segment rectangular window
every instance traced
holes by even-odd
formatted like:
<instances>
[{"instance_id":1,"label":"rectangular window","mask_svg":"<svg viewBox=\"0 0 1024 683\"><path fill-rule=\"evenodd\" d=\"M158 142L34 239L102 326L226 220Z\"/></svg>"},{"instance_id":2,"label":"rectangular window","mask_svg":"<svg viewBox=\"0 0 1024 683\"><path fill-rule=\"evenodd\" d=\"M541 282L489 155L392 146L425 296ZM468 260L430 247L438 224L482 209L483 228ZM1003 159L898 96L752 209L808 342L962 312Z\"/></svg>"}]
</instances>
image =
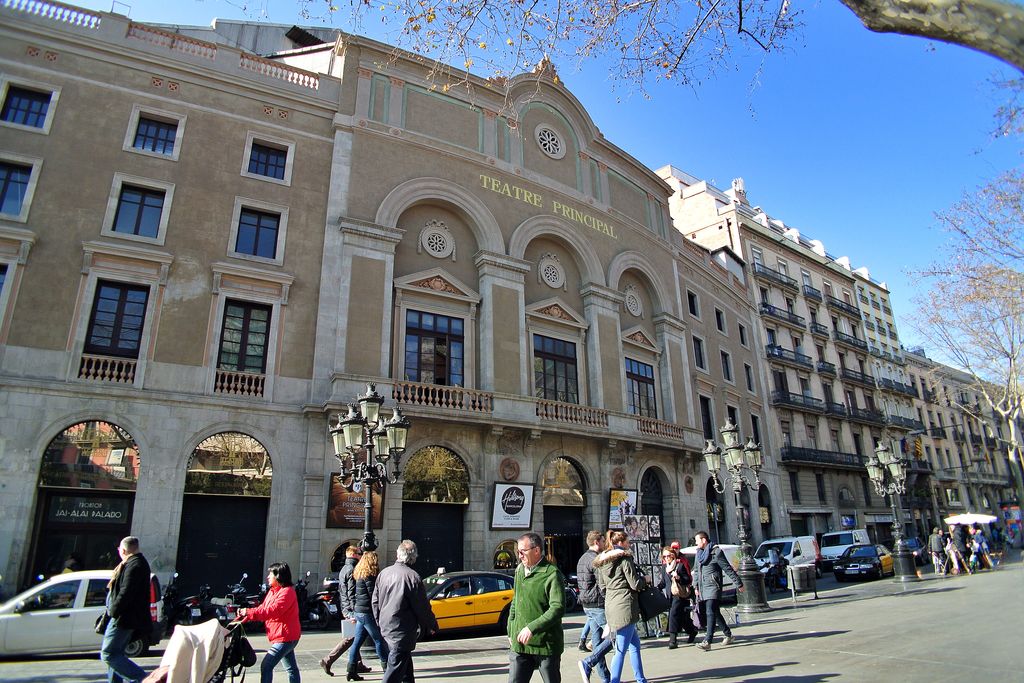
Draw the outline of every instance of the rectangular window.
<instances>
[{"instance_id":1,"label":"rectangular window","mask_svg":"<svg viewBox=\"0 0 1024 683\"><path fill-rule=\"evenodd\" d=\"M122 185L121 191L112 228L114 232L154 238L159 235L165 196L164 191L128 185Z\"/></svg>"},{"instance_id":2,"label":"rectangular window","mask_svg":"<svg viewBox=\"0 0 1024 683\"><path fill-rule=\"evenodd\" d=\"M0 110L0 121L37 128L44 128L51 99L51 93L10 85L7 91L3 106Z\"/></svg>"},{"instance_id":3,"label":"rectangular window","mask_svg":"<svg viewBox=\"0 0 1024 683\"><path fill-rule=\"evenodd\" d=\"M145 317L149 291L148 287L101 281L97 283L95 299L86 337L85 353L132 358L138 358Z\"/></svg>"},{"instance_id":4,"label":"rectangular window","mask_svg":"<svg viewBox=\"0 0 1024 683\"><path fill-rule=\"evenodd\" d=\"M270 327L271 306L228 300L225 305L218 364L219 369L243 372L264 373L266 368L267 347Z\"/></svg>"},{"instance_id":5,"label":"rectangular window","mask_svg":"<svg viewBox=\"0 0 1024 683\"><path fill-rule=\"evenodd\" d=\"M868 477L861 477L861 481L863 496L864 496L865 504L869 506L872 505L871 485L870 485Z\"/></svg>"},{"instance_id":6,"label":"rectangular window","mask_svg":"<svg viewBox=\"0 0 1024 683\"><path fill-rule=\"evenodd\" d=\"M445 386L464 386L464 319L410 310L406 314L405 355L405 380Z\"/></svg>"},{"instance_id":7,"label":"rectangular window","mask_svg":"<svg viewBox=\"0 0 1024 683\"><path fill-rule=\"evenodd\" d=\"M534 334L534 371L535 397L543 399L571 403L579 403L576 345L570 342Z\"/></svg>"},{"instance_id":8,"label":"rectangular window","mask_svg":"<svg viewBox=\"0 0 1024 683\"><path fill-rule=\"evenodd\" d=\"M752 261L756 264L763 264L763 254L762 250L756 247L751 248Z\"/></svg>"},{"instance_id":9,"label":"rectangular window","mask_svg":"<svg viewBox=\"0 0 1024 683\"><path fill-rule=\"evenodd\" d=\"M178 126L177 122L164 121L139 115L138 124L132 146L136 149L169 156L174 155Z\"/></svg>"},{"instance_id":10,"label":"rectangular window","mask_svg":"<svg viewBox=\"0 0 1024 683\"><path fill-rule=\"evenodd\" d=\"M711 402L711 399L705 396L699 396L699 403L701 415L701 421L703 432L704 439L715 439L714 419Z\"/></svg>"},{"instance_id":11,"label":"rectangular window","mask_svg":"<svg viewBox=\"0 0 1024 683\"><path fill-rule=\"evenodd\" d=\"M789 471L789 480L793 502L799 504L800 502L800 493L798 472L793 471Z\"/></svg>"},{"instance_id":12,"label":"rectangular window","mask_svg":"<svg viewBox=\"0 0 1024 683\"><path fill-rule=\"evenodd\" d=\"M724 351L720 351L723 378L727 381L732 382L733 380L733 374L731 364L731 359L730 354Z\"/></svg>"},{"instance_id":13,"label":"rectangular window","mask_svg":"<svg viewBox=\"0 0 1024 683\"><path fill-rule=\"evenodd\" d=\"M694 362L696 367L702 369L707 369L703 340L696 337L692 338L694 357Z\"/></svg>"},{"instance_id":14,"label":"rectangular window","mask_svg":"<svg viewBox=\"0 0 1024 683\"><path fill-rule=\"evenodd\" d=\"M237 253L272 259L276 257L279 222L280 216L272 213L243 208L240 213L235 249Z\"/></svg>"},{"instance_id":15,"label":"rectangular window","mask_svg":"<svg viewBox=\"0 0 1024 683\"><path fill-rule=\"evenodd\" d=\"M738 412L736 407L727 405L727 416L728 420L735 426L739 427Z\"/></svg>"},{"instance_id":16,"label":"rectangular window","mask_svg":"<svg viewBox=\"0 0 1024 683\"><path fill-rule=\"evenodd\" d=\"M698 295L693 292L688 290L687 295L688 309L690 314L696 317L700 316Z\"/></svg>"},{"instance_id":17,"label":"rectangular window","mask_svg":"<svg viewBox=\"0 0 1024 683\"><path fill-rule=\"evenodd\" d=\"M280 180L284 180L287 161L287 150L273 147L253 141L249 159L248 172L252 174L270 177Z\"/></svg>"},{"instance_id":18,"label":"rectangular window","mask_svg":"<svg viewBox=\"0 0 1024 683\"><path fill-rule=\"evenodd\" d=\"M760 444L761 442L760 427L760 423L758 415L751 414L750 418L751 420L751 432L755 443Z\"/></svg>"},{"instance_id":19,"label":"rectangular window","mask_svg":"<svg viewBox=\"0 0 1024 683\"><path fill-rule=\"evenodd\" d=\"M744 363L744 370L745 378L748 390L752 392L756 392L755 391L752 366L750 364Z\"/></svg>"},{"instance_id":20,"label":"rectangular window","mask_svg":"<svg viewBox=\"0 0 1024 683\"><path fill-rule=\"evenodd\" d=\"M0 160L0 214L17 216L21 214L31 175L32 167Z\"/></svg>"},{"instance_id":21,"label":"rectangular window","mask_svg":"<svg viewBox=\"0 0 1024 683\"><path fill-rule=\"evenodd\" d=\"M826 490L825 486L824 475L821 473L816 473L815 475L818 499L822 503L827 502Z\"/></svg>"},{"instance_id":22,"label":"rectangular window","mask_svg":"<svg viewBox=\"0 0 1024 683\"><path fill-rule=\"evenodd\" d=\"M726 333L726 324L724 312L716 308L715 311L716 326L719 332Z\"/></svg>"},{"instance_id":23,"label":"rectangular window","mask_svg":"<svg viewBox=\"0 0 1024 683\"><path fill-rule=\"evenodd\" d=\"M739 324L738 327L740 343L744 346L747 346L748 342L747 341L747 332L746 328L743 324Z\"/></svg>"},{"instance_id":24,"label":"rectangular window","mask_svg":"<svg viewBox=\"0 0 1024 683\"><path fill-rule=\"evenodd\" d=\"M657 418L654 372L653 366L627 358L625 360L627 387L628 409L629 413L652 418Z\"/></svg>"}]
</instances>

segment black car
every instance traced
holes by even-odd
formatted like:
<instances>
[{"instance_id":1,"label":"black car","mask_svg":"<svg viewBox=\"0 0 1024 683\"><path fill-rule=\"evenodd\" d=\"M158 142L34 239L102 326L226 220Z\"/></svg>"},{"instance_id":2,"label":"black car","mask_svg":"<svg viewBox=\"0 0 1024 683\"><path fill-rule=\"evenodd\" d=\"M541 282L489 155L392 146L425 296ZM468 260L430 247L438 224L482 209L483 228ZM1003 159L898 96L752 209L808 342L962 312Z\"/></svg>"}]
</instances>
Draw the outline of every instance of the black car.
<instances>
[{"instance_id":1,"label":"black car","mask_svg":"<svg viewBox=\"0 0 1024 683\"><path fill-rule=\"evenodd\" d=\"M905 543L908 549L913 553L915 564L918 566L924 566L929 556L928 550L920 538L914 537L906 540Z\"/></svg>"},{"instance_id":2,"label":"black car","mask_svg":"<svg viewBox=\"0 0 1024 683\"><path fill-rule=\"evenodd\" d=\"M871 578L876 578L895 573L894 566L894 559L891 553L885 546L879 545L858 544L849 547L833 562L833 572L837 581L844 581L848 579Z\"/></svg>"}]
</instances>

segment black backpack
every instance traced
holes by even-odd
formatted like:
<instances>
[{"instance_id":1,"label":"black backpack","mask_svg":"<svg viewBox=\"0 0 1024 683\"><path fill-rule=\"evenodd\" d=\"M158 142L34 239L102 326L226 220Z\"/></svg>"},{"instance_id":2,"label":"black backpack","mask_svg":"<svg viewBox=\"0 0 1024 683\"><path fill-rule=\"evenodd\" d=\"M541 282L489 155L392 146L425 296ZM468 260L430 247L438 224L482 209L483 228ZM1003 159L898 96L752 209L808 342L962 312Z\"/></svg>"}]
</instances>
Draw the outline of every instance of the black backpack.
<instances>
[{"instance_id":1,"label":"black backpack","mask_svg":"<svg viewBox=\"0 0 1024 683\"><path fill-rule=\"evenodd\" d=\"M246 637L241 623L233 623L228 626L230 632L221 664L214 676L210 679L210 683L222 683L230 673L232 682L237 676L244 682L245 669L256 664L257 658L255 651Z\"/></svg>"}]
</instances>

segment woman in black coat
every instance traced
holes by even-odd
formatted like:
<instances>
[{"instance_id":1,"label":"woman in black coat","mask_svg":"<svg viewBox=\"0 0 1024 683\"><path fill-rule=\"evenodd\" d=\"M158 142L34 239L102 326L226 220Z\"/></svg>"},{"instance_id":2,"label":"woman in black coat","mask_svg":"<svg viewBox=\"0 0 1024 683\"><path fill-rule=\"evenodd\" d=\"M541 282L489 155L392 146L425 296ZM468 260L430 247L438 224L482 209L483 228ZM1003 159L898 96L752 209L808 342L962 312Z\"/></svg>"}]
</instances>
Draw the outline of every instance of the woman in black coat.
<instances>
[{"instance_id":1,"label":"woman in black coat","mask_svg":"<svg viewBox=\"0 0 1024 683\"><path fill-rule=\"evenodd\" d=\"M678 645L678 635L680 631L686 632L688 637L687 643L692 644L695 640L698 632L690 617L692 587L692 578L685 559L673 547L667 546L662 550L662 578L660 584L665 596L671 600L668 619L669 649L675 649ZM673 584L678 588L673 591Z\"/></svg>"}]
</instances>

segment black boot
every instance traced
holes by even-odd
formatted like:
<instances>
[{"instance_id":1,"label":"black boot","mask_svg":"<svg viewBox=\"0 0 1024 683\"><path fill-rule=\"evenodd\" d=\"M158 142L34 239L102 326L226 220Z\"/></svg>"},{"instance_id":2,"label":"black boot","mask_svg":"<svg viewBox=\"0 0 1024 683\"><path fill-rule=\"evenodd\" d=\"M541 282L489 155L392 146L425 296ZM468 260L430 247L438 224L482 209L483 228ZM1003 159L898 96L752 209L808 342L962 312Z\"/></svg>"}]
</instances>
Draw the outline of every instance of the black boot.
<instances>
[{"instance_id":1,"label":"black boot","mask_svg":"<svg viewBox=\"0 0 1024 683\"><path fill-rule=\"evenodd\" d=\"M363 681L364 679L359 675L356 664L349 664L346 680L349 681Z\"/></svg>"},{"instance_id":2,"label":"black boot","mask_svg":"<svg viewBox=\"0 0 1024 683\"><path fill-rule=\"evenodd\" d=\"M669 640L668 649L675 649L679 646L677 642L678 634L677 633L669 633Z\"/></svg>"}]
</instances>

